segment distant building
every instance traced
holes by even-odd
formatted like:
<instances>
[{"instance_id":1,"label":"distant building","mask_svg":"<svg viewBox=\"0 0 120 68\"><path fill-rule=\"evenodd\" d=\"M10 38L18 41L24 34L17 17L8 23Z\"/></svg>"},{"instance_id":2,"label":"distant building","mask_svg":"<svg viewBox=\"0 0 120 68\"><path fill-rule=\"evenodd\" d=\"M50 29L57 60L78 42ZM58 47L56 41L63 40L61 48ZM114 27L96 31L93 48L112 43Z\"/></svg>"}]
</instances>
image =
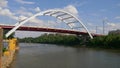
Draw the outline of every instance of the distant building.
<instances>
[{"instance_id":1,"label":"distant building","mask_svg":"<svg viewBox=\"0 0 120 68\"><path fill-rule=\"evenodd\" d=\"M109 34L120 34L120 29L115 30L109 31Z\"/></svg>"}]
</instances>

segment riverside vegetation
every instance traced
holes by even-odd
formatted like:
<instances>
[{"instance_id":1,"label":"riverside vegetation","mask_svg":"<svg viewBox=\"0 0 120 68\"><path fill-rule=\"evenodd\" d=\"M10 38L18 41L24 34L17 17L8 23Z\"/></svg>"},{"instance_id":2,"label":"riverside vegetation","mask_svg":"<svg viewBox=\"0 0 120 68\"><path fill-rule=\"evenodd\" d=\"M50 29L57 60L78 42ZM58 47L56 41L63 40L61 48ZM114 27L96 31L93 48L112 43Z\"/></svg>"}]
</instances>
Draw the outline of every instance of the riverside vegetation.
<instances>
[{"instance_id":1,"label":"riverside vegetation","mask_svg":"<svg viewBox=\"0 0 120 68\"><path fill-rule=\"evenodd\" d=\"M30 43L28 42L33 43L40 43L55 44L59 44L67 46L77 46L75 45L80 46L84 45L83 44L83 42L85 46L86 44L86 47L90 47L101 48L111 48L120 49L120 35L119 34L117 35L112 34L112 35L103 36L99 37L95 37L94 39L89 39L88 41L84 43L84 42L83 39L74 35L68 35L54 34L44 34L40 36L35 38L30 37L19 39L20 42L25 42Z\"/></svg>"},{"instance_id":2,"label":"riverside vegetation","mask_svg":"<svg viewBox=\"0 0 120 68\"><path fill-rule=\"evenodd\" d=\"M109 32L109 34L105 36L95 37L94 38L94 39L87 38L87 41L84 41L84 38L79 36L74 35L70 35L56 34L44 34L40 36L35 38L31 37L21 38L23 39L18 38L19 42L34 43L41 43L54 44L58 44L68 46L77 46L75 45L79 46L86 45L86 47L90 47L101 48L109 48L116 49L120 49L120 33L115 31L111 31L113 32ZM13 33L13 34L8 37L10 38L14 38L14 34L16 33ZM7 31L8 32L10 30L4 30L4 33L5 35ZM4 39L6 39L5 36L4 34L4 36ZM120 31L120 30L116 30L119 31ZM5 50L4 48L3 51Z\"/></svg>"},{"instance_id":3,"label":"riverside vegetation","mask_svg":"<svg viewBox=\"0 0 120 68\"><path fill-rule=\"evenodd\" d=\"M41 43L54 44L67 45L75 45L80 44L80 39L76 37L78 36L73 35L69 35L55 34L44 34L40 36L35 38L29 37L21 39L18 40L21 42L34 43Z\"/></svg>"},{"instance_id":4,"label":"riverside vegetation","mask_svg":"<svg viewBox=\"0 0 120 68\"><path fill-rule=\"evenodd\" d=\"M86 45L89 47L104 48L109 48L116 49L120 49L120 34L108 34L110 35L99 37L97 37L93 39L89 40L89 41Z\"/></svg>"}]
</instances>

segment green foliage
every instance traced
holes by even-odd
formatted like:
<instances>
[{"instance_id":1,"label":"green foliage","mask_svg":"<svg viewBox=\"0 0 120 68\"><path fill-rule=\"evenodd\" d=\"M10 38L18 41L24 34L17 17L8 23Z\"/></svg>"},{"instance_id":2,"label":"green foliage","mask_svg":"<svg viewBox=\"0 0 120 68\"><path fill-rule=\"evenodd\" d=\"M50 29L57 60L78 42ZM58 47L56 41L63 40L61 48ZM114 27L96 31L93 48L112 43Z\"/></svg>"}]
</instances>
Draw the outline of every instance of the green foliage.
<instances>
[{"instance_id":1,"label":"green foliage","mask_svg":"<svg viewBox=\"0 0 120 68\"><path fill-rule=\"evenodd\" d=\"M3 52L8 51L7 48L3 48L2 52L3 50Z\"/></svg>"},{"instance_id":2,"label":"green foliage","mask_svg":"<svg viewBox=\"0 0 120 68\"><path fill-rule=\"evenodd\" d=\"M97 37L91 40L87 43L87 46L91 47L95 47L108 48L118 48L119 50L120 46L120 35L119 34L117 35L109 35L101 37Z\"/></svg>"},{"instance_id":3,"label":"green foliage","mask_svg":"<svg viewBox=\"0 0 120 68\"><path fill-rule=\"evenodd\" d=\"M84 44L85 45L89 47L104 48L116 48L117 49L118 48L119 50L120 46L120 35L113 35L113 34L105 36L97 37L96 37L93 39L88 39L84 41L84 38L83 37L79 37L74 35L68 35L54 34L44 34L40 36L35 38L30 37L21 39L18 40L21 42L26 42L30 43L28 42L35 43L41 43L56 44L69 45L69 46L73 45L71 46L75 45L79 45L80 46Z\"/></svg>"},{"instance_id":4,"label":"green foliage","mask_svg":"<svg viewBox=\"0 0 120 68\"><path fill-rule=\"evenodd\" d=\"M3 30L3 38L6 39L5 34L10 30ZM12 33L8 38L14 38L14 34L16 33Z\"/></svg>"},{"instance_id":5,"label":"green foliage","mask_svg":"<svg viewBox=\"0 0 120 68\"><path fill-rule=\"evenodd\" d=\"M39 43L43 43L54 44L58 44L71 45L75 45L80 44L80 41L77 36L73 35L68 35L54 34L44 34L40 36L35 38L30 37L21 39L18 40L21 42L26 42Z\"/></svg>"}]
</instances>

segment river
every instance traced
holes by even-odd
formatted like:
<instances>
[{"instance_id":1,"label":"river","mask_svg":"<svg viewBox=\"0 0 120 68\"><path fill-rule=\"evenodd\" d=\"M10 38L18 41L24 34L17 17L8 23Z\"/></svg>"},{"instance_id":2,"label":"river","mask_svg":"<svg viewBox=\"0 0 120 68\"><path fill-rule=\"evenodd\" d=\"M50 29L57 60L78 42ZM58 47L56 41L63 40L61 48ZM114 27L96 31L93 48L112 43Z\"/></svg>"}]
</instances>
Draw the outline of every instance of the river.
<instances>
[{"instance_id":1,"label":"river","mask_svg":"<svg viewBox=\"0 0 120 68\"><path fill-rule=\"evenodd\" d=\"M67 47L54 45L46 44L41 44L25 43L20 43L19 46L20 46L20 50L16 53L15 58L10 68L120 68L120 51L116 50L111 50L99 49L83 48L85 47L79 48Z\"/></svg>"}]
</instances>

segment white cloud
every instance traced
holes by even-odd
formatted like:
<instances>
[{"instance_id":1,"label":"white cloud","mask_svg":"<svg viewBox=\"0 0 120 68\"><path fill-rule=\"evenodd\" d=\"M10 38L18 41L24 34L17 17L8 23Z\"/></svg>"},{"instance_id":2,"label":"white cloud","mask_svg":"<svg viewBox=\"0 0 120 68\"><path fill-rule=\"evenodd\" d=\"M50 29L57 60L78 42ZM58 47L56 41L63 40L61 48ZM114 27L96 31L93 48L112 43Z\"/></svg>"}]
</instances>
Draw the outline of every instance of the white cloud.
<instances>
[{"instance_id":1,"label":"white cloud","mask_svg":"<svg viewBox=\"0 0 120 68\"><path fill-rule=\"evenodd\" d=\"M33 13L26 11L25 8L22 10L23 9L17 10L15 14L27 16L32 16L33 14Z\"/></svg>"},{"instance_id":2,"label":"white cloud","mask_svg":"<svg viewBox=\"0 0 120 68\"><path fill-rule=\"evenodd\" d=\"M6 0L0 0L0 7L7 7L7 5L8 1Z\"/></svg>"},{"instance_id":3,"label":"white cloud","mask_svg":"<svg viewBox=\"0 0 120 68\"><path fill-rule=\"evenodd\" d=\"M6 16L12 19L17 20L19 18L17 17L16 17L14 13L10 11L7 7L8 5L8 1L6 0L0 0L0 15L2 16Z\"/></svg>"},{"instance_id":4,"label":"white cloud","mask_svg":"<svg viewBox=\"0 0 120 68\"><path fill-rule=\"evenodd\" d=\"M115 23L107 22L104 28L105 31L104 31L106 35L109 31L113 30L120 29L120 25L119 27L120 23ZM95 33L96 33L96 28L97 26L97 33L102 34L103 34L103 26L98 26L92 25L94 24L89 24L88 23L90 32Z\"/></svg>"},{"instance_id":5,"label":"white cloud","mask_svg":"<svg viewBox=\"0 0 120 68\"><path fill-rule=\"evenodd\" d=\"M5 16L7 16L13 19L17 20L19 18L17 17L16 17L14 13L13 13L8 9L6 9L0 8L0 15Z\"/></svg>"},{"instance_id":6,"label":"white cloud","mask_svg":"<svg viewBox=\"0 0 120 68\"><path fill-rule=\"evenodd\" d=\"M21 15L19 17L19 21L21 21L26 19L34 15L33 13L26 10L26 8L22 7L20 10L16 11L16 14ZM43 21L39 19L36 17L35 17L28 21L29 23L29 25L34 26L43 26ZM25 25L27 25L26 23Z\"/></svg>"},{"instance_id":7,"label":"white cloud","mask_svg":"<svg viewBox=\"0 0 120 68\"><path fill-rule=\"evenodd\" d=\"M7 16L11 16L12 14L9 9L1 9L1 10L0 14L3 15Z\"/></svg>"},{"instance_id":8,"label":"white cloud","mask_svg":"<svg viewBox=\"0 0 120 68\"><path fill-rule=\"evenodd\" d=\"M35 4L35 2L26 1L22 0L14 0L17 2L23 4Z\"/></svg>"},{"instance_id":9,"label":"white cloud","mask_svg":"<svg viewBox=\"0 0 120 68\"><path fill-rule=\"evenodd\" d=\"M25 24L23 25L33 26L47 27L53 27L55 23L53 25L52 21L47 22L38 18L39 17L35 17L30 20ZM15 14L18 15L19 15L19 21L25 20L25 19L30 17L34 15L32 12L29 12L28 9L27 11L25 7L21 7L19 11L18 9ZM36 11L36 12L40 11L40 8L38 7L34 8L36 9L32 9L32 11ZM30 9L31 10L31 8L27 8ZM29 25L28 24L29 22Z\"/></svg>"},{"instance_id":10,"label":"white cloud","mask_svg":"<svg viewBox=\"0 0 120 68\"><path fill-rule=\"evenodd\" d=\"M83 2L76 1L73 5L77 7L79 7L84 5L88 3L87 1L83 1Z\"/></svg>"},{"instance_id":11,"label":"white cloud","mask_svg":"<svg viewBox=\"0 0 120 68\"><path fill-rule=\"evenodd\" d=\"M40 12L41 11L39 7L37 7L34 9L36 12Z\"/></svg>"},{"instance_id":12,"label":"white cloud","mask_svg":"<svg viewBox=\"0 0 120 68\"><path fill-rule=\"evenodd\" d=\"M49 27L53 28L58 25L58 24L53 21L49 20L47 21L41 20L35 17L36 18L34 18L29 21L32 26L45 27Z\"/></svg>"},{"instance_id":13,"label":"white cloud","mask_svg":"<svg viewBox=\"0 0 120 68\"><path fill-rule=\"evenodd\" d=\"M25 20L27 17L22 15L21 14L18 18L19 21Z\"/></svg>"},{"instance_id":14,"label":"white cloud","mask_svg":"<svg viewBox=\"0 0 120 68\"><path fill-rule=\"evenodd\" d=\"M17 20L19 18L17 17L16 17L14 13L10 11L7 7L8 5L8 1L6 0L0 0L0 15L2 16L6 16L12 19Z\"/></svg>"},{"instance_id":15,"label":"white cloud","mask_svg":"<svg viewBox=\"0 0 120 68\"><path fill-rule=\"evenodd\" d=\"M108 27L113 28L120 29L120 23L107 23Z\"/></svg>"},{"instance_id":16,"label":"white cloud","mask_svg":"<svg viewBox=\"0 0 120 68\"><path fill-rule=\"evenodd\" d=\"M64 11L65 10L77 16L78 15L78 11L75 6L71 5L67 5L69 6L64 7Z\"/></svg>"},{"instance_id":17,"label":"white cloud","mask_svg":"<svg viewBox=\"0 0 120 68\"><path fill-rule=\"evenodd\" d=\"M34 18L30 20L30 22L37 23L37 24L41 24L42 26L43 22L43 21L35 17Z\"/></svg>"},{"instance_id":18,"label":"white cloud","mask_svg":"<svg viewBox=\"0 0 120 68\"><path fill-rule=\"evenodd\" d=\"M117 24L111 23L107 23L108 26L115 27L116 25Z\"/></svg>"},{"instance_id":19,"label":"white cloud","mask_svg":"<svg viewBox=\"0 0 120 68\"><path fill-rule=\"evenodd\" d=\"M118 17L115 17L115 19L120 19L120 16L116 16Z\"/></svg>"},{"instance_id":20,"label":"white cloud","mask_svg":"<svg viewBox=\"0 0 120 68\"><path fill-rule=\"evenodd\" d=\"M18 10L15 13L12 13L9 9L2 9L1 7L0 10L1 12L0 12L0 15L11 17L10 18L21 21L20 20L23 20L34 15L32 12L29 12L28 10L27 11L25 7L21 7L20 10ZM35 17L29 21L30 23L35 24L35 26L41 26L41 27L53 27L57 25L54 23L54 21L50 21L48 22L41 20L39 18ZM64 8L67 11L71 12L71 13L75 14L76 16L78 13L77 9L74 6L71 5L68 5L67 7ZM36 7L34 10L35 11L37 12L40 11L40 8L39 7ZM29 8L28 8L29 9ZM17 16L16 15L17 15ZM19 15L19 16L18 15ZM18 16L18 17L17 17ZM36 24L35 23L36 23ZM39 24L39 25L38 25Z\"/></svg>"},{"instance_id":21,"label":"white cloud","mask_svg":"<svg viewBox=\"0 0 120 68\"><path fill-rule=\"evenodd\" d=\"M120 25L119 27L120 23L107 23L107 28L105 29L109 31L113 30L120 29Z\"/></svg>"}]
</instances>

